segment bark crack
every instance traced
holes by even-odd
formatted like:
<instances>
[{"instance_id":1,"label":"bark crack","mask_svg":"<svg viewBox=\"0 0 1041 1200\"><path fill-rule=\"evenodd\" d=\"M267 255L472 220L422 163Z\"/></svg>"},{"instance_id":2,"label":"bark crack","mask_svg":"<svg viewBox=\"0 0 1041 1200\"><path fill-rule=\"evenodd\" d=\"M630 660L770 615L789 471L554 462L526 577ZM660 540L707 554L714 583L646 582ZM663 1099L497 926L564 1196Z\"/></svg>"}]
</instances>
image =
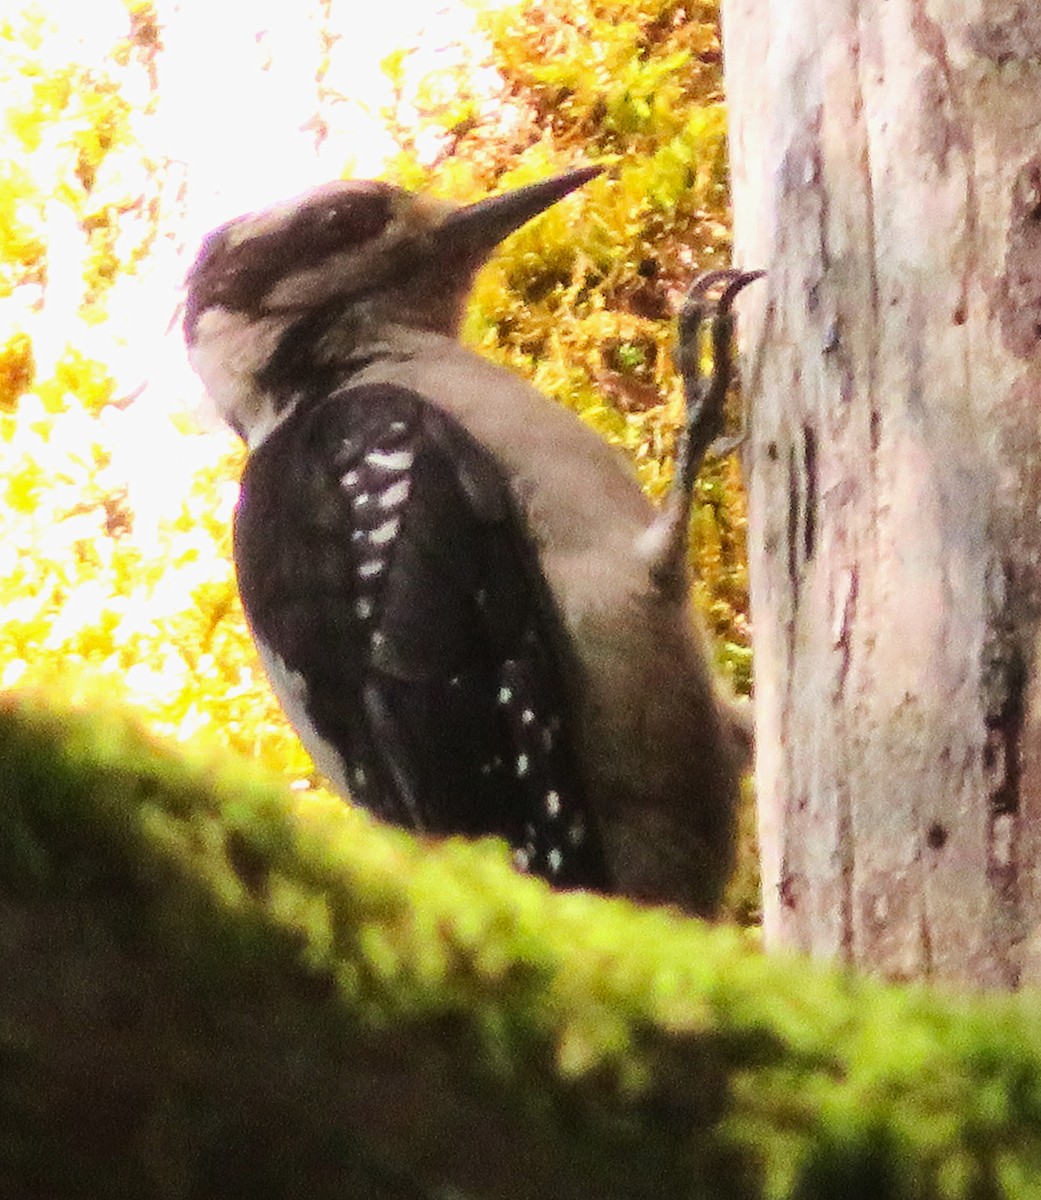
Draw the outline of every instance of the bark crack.
<instances>
[{"instance_id":1,"label":"bark crack","mask_svg":"<svg viewBox=\"0 0 1041 1200\"><path fill-rule=\"evenodd\" d=\"M838 615L838 619L833 630L833 646L839 653L839 667L836 677L834 700L837 707L845 689L851 663L853 630L856 615L859 585L859 573L855 564L842 571L839 591L835 608Z\"/></svg>"},{"instance_id":2,"label":"bark crack","mask_svg":"<svg viewBox=\"0 0 1041 1200\"><path fill-rule=\"evenodd\" d=\"M879 329L879 277L877 255L877 221L872 164L872 151L870 131L863 117L865 88L860 44L865 35L862 5L857 2L855 18L857 31L851 50L855 68L857 99L858 131L861 138L862 168L866 214L864 228L866 259L869 287L869 310L865 317L865 395L867 399L869 456L869 472L871 480L871 530L878 530L878 456L881 445L883 420L877 393L877 372Z\"/></svg>"},{"instance_id":3,"label":"bark crack","mask_svg":"<svg viewBox=\"0 0 1041 1200\"><path fill-rule=\"evenodd\" d=\"M789 446L788 463L788 502L787 525L787 568L791 593L791 608L794 616L798 611L800 566L799 551L799 530L801 525L802 503L802 490L800 486L798 461L795 447L793 443Z\"/></svg>"},{"instance_id":4,"label":"bark crack","mask_svg":"<svg viewBox=\"0 0 1041 1200\"><path fill-rule=\"evenodd\" d=\"M816 550L818 494L817 439L815 428L808 422L803 424L803 466L804 488L803 535L803 550L804 558L807 563L812 561Z\"/></svg>"},{"instance_id":5,"label":"bark crack","mask_svg":"<svg viewBox=\"0 0 1041 1200\"><path fill-rule=\"evenodd\" d=\"M995 907L991 941L995 963L1007 987L1015 989L1020 982L1015 950L1023 935L1023 885L1020 858L1021 816L1022 734L1026 718L1028 670L1015 625L1024 616L1017 601L1014 568L1007 562L994 566L1000 576L987 587L991 605L981 671L981 693L984 703L983 777L988 801L987 824L987 877Z\"/></svg>"}]
</instances>

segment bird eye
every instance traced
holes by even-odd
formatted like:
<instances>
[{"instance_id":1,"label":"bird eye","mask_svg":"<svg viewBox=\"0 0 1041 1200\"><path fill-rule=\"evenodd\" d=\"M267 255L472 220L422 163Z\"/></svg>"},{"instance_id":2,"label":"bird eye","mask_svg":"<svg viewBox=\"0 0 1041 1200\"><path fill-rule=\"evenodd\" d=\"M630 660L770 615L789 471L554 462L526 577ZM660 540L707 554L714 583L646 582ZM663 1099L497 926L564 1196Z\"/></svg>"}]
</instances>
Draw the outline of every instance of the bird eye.
<instances>
[{"instance_id":1,"label":"bird eye","mask_svg":"<svg viewBox=\"0 0 1041 1200\"><path fill-rule=\"evenodd\" d=\"M348 194L330 195L316 195L315 202L302 211L296 224L297 237L303 245L303 255L323 254L335 249L344 249L364 242L380 234L391 217L390 201L384 189L354 185Z\"/></svg>"}]
</instances>

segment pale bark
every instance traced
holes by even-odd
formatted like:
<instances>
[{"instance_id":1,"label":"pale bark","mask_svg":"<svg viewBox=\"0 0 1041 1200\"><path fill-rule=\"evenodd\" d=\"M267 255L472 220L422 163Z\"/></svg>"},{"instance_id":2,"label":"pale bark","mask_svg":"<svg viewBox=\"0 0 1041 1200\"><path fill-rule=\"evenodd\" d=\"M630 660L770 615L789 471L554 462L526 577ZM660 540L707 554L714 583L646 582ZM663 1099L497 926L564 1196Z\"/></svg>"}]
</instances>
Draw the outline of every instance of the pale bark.
<instances>
[{"instance_id":1,"label":"pale bark","mask_svg":"<svg viewBox=\"0 0 1041 1200\"><path fill-rule=\"evenodd\" d=\"M1039 602L1041 431L1041 19L1030 4L980 0L723 0L738 261L769 270L768 285L743 308L751 414L747 450L766 942L844 958L895 977L931 976L1013 988L1041 977L1041 890L1037 877L1041 770L1023 770L1022 735Z\"/></svg>"}]
</instances>

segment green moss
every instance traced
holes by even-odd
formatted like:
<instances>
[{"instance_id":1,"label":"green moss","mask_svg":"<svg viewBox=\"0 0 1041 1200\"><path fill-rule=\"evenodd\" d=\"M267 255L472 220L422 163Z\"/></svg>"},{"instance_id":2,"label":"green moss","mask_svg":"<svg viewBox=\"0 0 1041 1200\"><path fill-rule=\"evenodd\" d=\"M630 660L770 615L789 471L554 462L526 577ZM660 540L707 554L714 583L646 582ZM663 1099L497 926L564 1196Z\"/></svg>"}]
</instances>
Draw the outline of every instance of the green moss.
<instances>
[{"instance_id":1,"label":"green moss","mask_svg":"<svg viewBox=\"0 0 1041 1200\"><path fill-rule=\"evenodd\" d=\"M149 4L128 3L131 39L123 39L89 65L76 61L76 52L59 32L60 14L32 4L14 5L0 22L0 74L5 100L0 116L0 132L10 150L0 164L0 295L10 294L22 285L38 286L47 275L47 208L55 203L67 209L90 243L78 264L84 288L80 317L89 324L104 320L107 297L123 270L132 270L150 249L159 229L160 174L140 143L133 109L123 95L144 79L156 86L150 68L154 47L154 11ZM63 260L65 277L74 267ZM63 243L63 256L68 257L69 243Z\"/></svg>"},{"instance_id":2,"label":"green moss","mask_svg":"<svg viewBox=\"0 0 1041 1200\"><path fill-rule=\"evenodd\" d=\"M1041 1020L1028 1000L942 997L761 957L744 934L585 894L557 894L510 871L501 845L452 841L430 846L379 826L335 801L297 800L239 761L166 752L114 714L60 712L35 701L7 699L0 716L0 1117L0 1187L6 1195L109 1196L344 1195L426 1195L434 1184L455 1186L461 1196L965 1197L1034 1195L1041 1172Z\"/></svg>"}]
</instances>

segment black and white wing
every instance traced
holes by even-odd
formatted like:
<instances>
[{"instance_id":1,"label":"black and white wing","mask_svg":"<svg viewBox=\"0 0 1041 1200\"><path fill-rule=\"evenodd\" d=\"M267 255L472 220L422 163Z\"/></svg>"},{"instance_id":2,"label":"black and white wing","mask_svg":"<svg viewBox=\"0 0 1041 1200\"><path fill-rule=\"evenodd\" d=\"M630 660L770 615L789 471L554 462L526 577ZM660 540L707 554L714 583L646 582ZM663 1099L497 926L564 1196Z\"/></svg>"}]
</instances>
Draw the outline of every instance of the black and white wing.
<instances>
[{"instance_id":1,"label":"black and white wing","mask_svg":"<svg viewBox=\"0 0 1041 1200\"><path fill-rule=\"evenodd\" d=\"M589 817L568 714L567 680L558 621L533 548L523 533L500 467L452 418L414 392L391 384L348 387L315 404L301 405L253 452L245 469L235 527L235 557L243 606L281 702L318 765L365 807L393 823L435 834L498 835L509 841L519 865L559 885L606 889L609 885L595 827Z\"/></svg>"}]
</instances>

